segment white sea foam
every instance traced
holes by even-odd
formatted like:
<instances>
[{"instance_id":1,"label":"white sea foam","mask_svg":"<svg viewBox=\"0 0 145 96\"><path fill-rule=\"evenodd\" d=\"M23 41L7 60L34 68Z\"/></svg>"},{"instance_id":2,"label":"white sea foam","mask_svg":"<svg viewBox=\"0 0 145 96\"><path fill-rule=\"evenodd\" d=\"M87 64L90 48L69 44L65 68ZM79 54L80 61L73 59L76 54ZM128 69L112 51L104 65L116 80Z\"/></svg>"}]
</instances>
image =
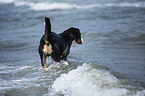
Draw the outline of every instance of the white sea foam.
<instances>
[{"instance_id":1,"label":"white sea foam","mask_svg":"<svg viewBox=\"0 0 145 96\"><path fill-rule=\"evenodd\" d=\"M58 10L73 9L86 9L96 7L100 7L103 5L99 4L95 4L85 5L81 5L66 3L61 3L53 2L55 3L45 2L38 2L36 3L24 1L17 1L13 3L17 6L25 6L23 5L28 6L32 9L36 11L45 10Z\"/></svg>"},{"instance_id":2,"label":"white sea foam","mask_svg":"<svg viewBox=\"0 0 145 96\"><path fill-rule=\"evenodd\" d=\"M118 7L116 6L121 7L145 7L145 2L141 2L133 3L125 2L123 3L119 3L115 4L117 3L112 3L106 4L103 6L112 7Z\"/></svg>"},{"instance_id":3,"label":"white sea foam","mask_svg":"<svg viewBox=\"0 0 145 96\"><path fill-rule=\"evenodd\" d=\"M67 74L63 74L58 78L55 80L52 86L52 89L56 92L64 94L66 96L127 96L129 90L124 87L124 88L118 83L118 79L112 75L112 74L107 71L105 71L98 69L98 70L94 68L87 64L83 64L83 65L74 70L71 71ZM140 93L144 94L143 92Z\"/></svg>"},{"instance_id":4,"label":"white sea foam","mask_svg":"<svg viewBox=\"0 0 145 96\"><path fill-rule=\"evenodd\" d=\"M85 9L97 7L145 7L145 2L139 3L141 2L133 3L126 3L128 2L124 3L115 3L101 4L97 4L83 5L72 4L66 3L61 3L53 2L55 3L46 2L42 2L36 3L21 1L22 2L18 1L20 2L15 2L16 7L17 6L21 6L24 5L28 6L32 9L36 11L45 10L58 10L73 9Z\"/></svg>"},{"instance_id":5,"label":"white sea foam","mask_svg":"<svg viewBox=\"0 0 145 96\"><path fill-rule=\"evenodd\" d=\"M145 2L139 2L131 3L127 2L121 3L111 3L103 4L99 3L86 5L81 5L75 4L65 3L61 2L63 3L53 2L43 2L45 1L37 2L23 1L15 0L0 0L0 3L14 3L16 7L17 6L29 6L30 8L31 9L36 11L47 10L59 10L74 9L85 9L97 7L145 7Z\"/></svg>"},{"instance_id":6,"label":"white sea foam","mask_svg":"<svg viewBox=\"0 0 145 96\"><path fill-rule=\"evenodd\" d=\"M26 87L24 88L31 86L35 86L40 85L35 83L39 80L38 79L40 73L38 72L34 72L36 73L32 72L34 73L28 74L26 73L28 77L26 79L25 77L20 75L21 78L4 79L0 79L0 90L6 90L4 89L8 90L14 88L22 88ZM14 66L6 66L5 67L5 64L2 68L1 67L0 69L3 69L4 66L6 71L2 70L0 72L2 76L4 73L4 77L6 73L8 75L7 77L9 78L14 75L17 74L26 74L22 72L27 70L26 69L30 70L28 71L36 70L40 67L37 67L33 68L35 66L20 66L22 67ZM34 68L38 68L36 69Z\"/></svg>"},{"instance_id":7,"label":"white sea foam","mask_svg":"<svg viewBox=\"0 0 145 96\"><path fill-rule=\"evenodd\" d=\"M17 6L21 6L25 5L30 7L32 9L37 11L42 10L54 10L61 9L59 10L64 9L70 9L75 8L79 8L81 7L75 4L63 3L57 3L53 2L55 3L43 2L36 3L23 1L20 1L18 2L13 3Z\"/></svg>"},{"instance_id":8,"label":"white sea foam","mask_svg":"<svg viewBox=\"0 0 145 96\"><path fill-rule=\"evenodd\" d=\"M0 3L12 3L16 1L17 0L0 0Z\"/></svg>"},{"instance_id":9,"label":"white sea foam","mask_svg":"<svg viewBox=\"0 0 145 96\"><path fill-rule=\"evenodd\" d=\"M79 8L79 6L74 4L60 3L50 3L52 4L46 3L39 3L37 4L33 5L35 6L31 6L32 9L37 10L49 10L62 9L66 9Z\"/></svg>"},{"instance_id":10,"label":"white sea foam","mask_svg":"<svg viewBox=\"0 0 145 96\"><path fill-rule=\"evenodd\" d=\"M53 69L62 68L60 67L65 67L70 64L66 61L62 61L64 60L60 61L60 63L58 62L52 61L46 70Z\"/></svg>"},{"instance_id":11,"label":"white sea foam","mask_svg":"<svg viewBox=\"0 0 145 96\"><path fill-rule=\"evenodd\" d=\"M2 74L11 73L15 74L13 73L17 73L24 70L33 68L33 66L10 66L2 65L0 68L0 73Z\"/></svg>"},{"instance_id":12,"label":"white sea foam","mask_svg":"<svg viewBox=\"0 0 145 96\"><path fill-rule=\"evenodd\" d=\"M25 6L23 5L29 6L33 6L35 3L23 1L18 1L14 3L16 6Z\"/></svg>"},{"instance_id":13,"label":"white sea foam","mask_svg":"<svg viewBox=\"0 0 145 96\"><path fill-rule=\"evenodd\" d=\"M29 78L24 78L16 80L0 80L1 83L0 84L1 88L0 86L0 90L4 90L7 89L8 90L14 88L26 88L32 86L40 86L40 84L36 84L36 83L38 80L38 78L33 77L35 78L31 78L27 79Z\"/></svg>"}]
</instances>

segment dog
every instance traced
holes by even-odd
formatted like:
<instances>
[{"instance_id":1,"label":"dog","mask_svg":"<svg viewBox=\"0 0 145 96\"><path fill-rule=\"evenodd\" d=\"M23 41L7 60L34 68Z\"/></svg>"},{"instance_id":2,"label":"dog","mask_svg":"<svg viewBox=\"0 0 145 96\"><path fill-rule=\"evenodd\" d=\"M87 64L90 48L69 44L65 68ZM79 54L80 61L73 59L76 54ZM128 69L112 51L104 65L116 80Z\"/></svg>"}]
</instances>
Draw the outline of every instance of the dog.
<instances>
[{"instance_id":1,"label":"dog","mask_svg":"<svg viewBox=\"0 0 145 96\"><path fill-rule=\"evenodd\" d=\"M51 56L52 60L57 61L55 62L60 62L62 60L67 61L67 57L70 52L70 48L72 44L73 40L74 41L78 44L82 44L83 43L83 39L81 38L81 34L79 29L77 28L72 27L64 31L63 33L57 34L51 31L51 23L49 18L45 17L45 23L44 21L45 27L45 33L41 38L39 48L38 48L41 61L41 66L42 64L43 68L47 68L46 65L46 58L50 56Z\"/></svg>"}]
</instances>

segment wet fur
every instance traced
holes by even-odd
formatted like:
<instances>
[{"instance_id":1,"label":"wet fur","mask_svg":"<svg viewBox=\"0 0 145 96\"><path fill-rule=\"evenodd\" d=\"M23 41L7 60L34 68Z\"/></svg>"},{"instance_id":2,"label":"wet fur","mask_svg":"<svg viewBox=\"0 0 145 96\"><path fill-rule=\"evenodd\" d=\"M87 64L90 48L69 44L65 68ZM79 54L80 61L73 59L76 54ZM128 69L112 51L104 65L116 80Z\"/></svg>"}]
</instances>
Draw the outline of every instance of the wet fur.
<instances>
[{"instance_id":1,"label":"wet fur","mask_svg":"<svg viewBox=\"0 0 145 96\"><path fill-rule=\"evenodd\" d=\"M67 57L70 52L70 48L72 44L73 40L74 41L79 44L82 44L83 43L83 39L82 41L80 30L77 28L72 27L64 31L63 33L57 34L53 32L51 32L51 26L50 19L46 17L45 18L45 33L42 37L40 41L39 50L38 48L40 57L41 60L41 63L44 68L46 68L46 58L50 56L51 56L52 59L57 62L60 62L60 60L65 60L66 62L67 58Z\"/></svg>"}]
</instances>

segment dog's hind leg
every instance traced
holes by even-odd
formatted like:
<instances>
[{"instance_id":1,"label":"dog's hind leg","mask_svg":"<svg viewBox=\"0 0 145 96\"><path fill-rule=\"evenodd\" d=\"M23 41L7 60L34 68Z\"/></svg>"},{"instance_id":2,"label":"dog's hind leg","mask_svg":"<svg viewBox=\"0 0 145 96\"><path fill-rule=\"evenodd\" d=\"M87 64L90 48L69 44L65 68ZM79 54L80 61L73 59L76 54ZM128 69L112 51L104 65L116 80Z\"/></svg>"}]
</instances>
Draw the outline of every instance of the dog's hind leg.
<instances>
[{"instance_id":1,"label":"dog's hind leg","mask_svg":"<svg viewBox=\"0 0 145 96\"><path fill-rule=\"evenodd\" d=\"M44 67L42 68L47 68L46 65L46 61L47 55L43 54L44 55L40 55L41 59L41 65Z\"/></svg>"}]
</instances>

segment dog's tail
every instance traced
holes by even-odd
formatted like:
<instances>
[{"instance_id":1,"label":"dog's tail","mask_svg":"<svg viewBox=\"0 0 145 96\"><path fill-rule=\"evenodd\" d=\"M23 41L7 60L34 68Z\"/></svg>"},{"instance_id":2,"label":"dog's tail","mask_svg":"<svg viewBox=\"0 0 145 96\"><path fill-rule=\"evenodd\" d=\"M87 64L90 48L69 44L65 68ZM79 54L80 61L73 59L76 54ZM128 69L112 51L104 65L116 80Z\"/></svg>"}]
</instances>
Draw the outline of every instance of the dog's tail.
<instances>
[{"instance_id":1,"label":"dog's tail","mask_svg":"<svg viewBox=\"0 0 145 96\"><path fill-rule=\"evenodd\" d=\"M45 29L45 38L48 39L50 38L51 32L51 23L49 18L45 17L45 23L44 21Z\"/></svg>"}]
</instances>

